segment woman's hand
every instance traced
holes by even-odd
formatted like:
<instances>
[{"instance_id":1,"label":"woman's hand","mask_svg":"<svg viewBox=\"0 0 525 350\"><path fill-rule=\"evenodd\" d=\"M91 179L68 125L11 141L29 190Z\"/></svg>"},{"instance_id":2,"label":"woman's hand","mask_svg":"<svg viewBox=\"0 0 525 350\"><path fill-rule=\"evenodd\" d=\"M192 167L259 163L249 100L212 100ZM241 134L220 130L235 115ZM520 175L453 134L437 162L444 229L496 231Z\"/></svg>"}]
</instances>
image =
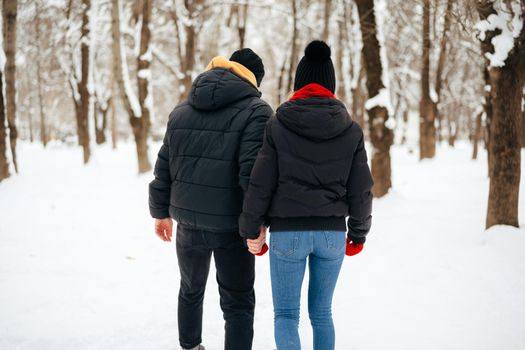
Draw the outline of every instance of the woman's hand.
<instances>
[{"instance_id":1,"label":"woman's hand","mask_svg":"<svg viewBox=\"0 0 525 350\"><path fill-rule=\"evenodd\" d=\"M259 233L259 237L255 239L247 239L247 244L249 252L255 255L259 254L263 248L263 247L266 242L266 233L267 229L265 226L261 226Z\"/></svg>"}]
</instances>

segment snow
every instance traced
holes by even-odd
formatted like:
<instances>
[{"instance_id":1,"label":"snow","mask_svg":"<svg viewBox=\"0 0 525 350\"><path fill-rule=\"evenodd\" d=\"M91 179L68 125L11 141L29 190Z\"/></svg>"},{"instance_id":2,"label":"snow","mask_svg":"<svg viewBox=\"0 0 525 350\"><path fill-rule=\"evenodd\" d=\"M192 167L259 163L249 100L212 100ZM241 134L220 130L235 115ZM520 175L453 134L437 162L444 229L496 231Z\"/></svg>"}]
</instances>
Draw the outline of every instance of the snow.
<instances>
[{"instance_id":1,"label":"snow","mask_svg":"<svg viewBox=\"0 0 525 350\"><path fill-rule=\"evenodd\" d=\"M368 99L365 104L365 109L370 110L379 106L385 107L388 111L389 116L393 117L393 112L394 110L391 103L389 88L389 81L388 62L386 52L385 38L384 34L385 16L387 16L387 2L383 0L378 0L375 9L377 32L377 38L380 45L380 55L382 70L382 75L381 79L385 87L380 90L376 96L373 96ZM392 127L392 121L388 124Z\"/></svg>"},{"instance_id":2,"label":"snow","mask_svg":"<svg viewBox=\"0 0 525 350\"><path fill-rule=\"evenodd\" d=\"M130 103L135 118L140 118L142 115L141 107L137 97L134 92L129 76L129 73L126 56L126 48L121 37L120 43L121 53L121 67L122 73L121 71L124 87L125 93Z\"/></svg>"},{"instance_id":3,"label":"snow","mask_svg":"<svg viewBox=\"0 0 525 350\"><path fill-rule=\"evenodd\" d=\"M390 100L390 97L388 89L384 88L382 88L377 95L373 97L368 99L365 103L365 107L368 111L376 107L384 107L388 109L390 115L394 114L391 112L392 108Z\"/></svg>"},{"instance_id":4,"label":"snow","mask_svg":"<svg viewBox=\"0 0 525 350\"><path fill-rule=\"evenodd\" d=\"M435 89L433 88L431 88L429 92L430 98L434 103L438 103L439 102L439 98L437 93Z\"/></svg>"},{"instance_id":5,"label":"snow","mask_svg":"<svg viewBox=\"0 0 525 350\"><path fill-rule=\"evenodd\" d=\"M81 150L51 143L47 149L21 142L19 146L20 174L0 183L0 349L178 349L176 308L179 276L174 243L165 243L156 238L147 205L147 185L153 174L136 176L136 152L133 144L121 144L115 152L108 147L97 147L89 166L82 166ZM490 349L520 350L525 348L525 291L524 228L496 227L484 232L484 226L488 188L486 155L482 149L478 161L470 161L471 145L458 143L455 149L440 146L435 160L418 162L417 152L410 153L407 147L393 146L392 151L393 189L385 198L375 201L373 227L363 253L345 260L334 298L334 313L338 349L380 350L387 349L419 350ZM254 350L274 349L272 305L267 255L257 260L255 336ZM223 324L213 264L205 299L204 345L210 350L223 349ZM304 286L300 328L304 349L311 349L311 332L307 317L306 282ZM520 218L525 218L524 191L520 195ZM150 148L152 159L159 145Z\"/></svg>"},{"instance_id":6,"label":"snow","mask_svg":"<svg viewBox=\"0 0 525 350\"><path fill-rule=\"evenodd\" d=\"M352 18L350 30L350 40L352 40L353 50L355 52L361 52L363 44L362 39L359 22L359 17L357 9L354 9L351 13ZM359 78L361 67L361 55L357 55L353 54L355 55L350 55L351 57L353 69L352 79L350 85L350 89L355 89L359 82Z\"/></svg>"},{"instance_id":7,"label":"snow","mask_svg":"<svg viewBox=\"0 0 525 350\"><path fill-rule=\"evenodd\" d=\"M150 114L150 121L153 122L157 119L156 118L154 106L154 102L151 83L148 83L147 90L147 94L144 103L145 108L149 110Z\"/></svg>"},{"instance_id":8,"label":"snow","mask_svg":"<svg viewBox=\"0 0 525 350\"><path fill-rule=\"evenodd\" d=\"M388 59L386 52L385 27L385 18L388 18L387 1L385 0L378 0L376 4L375 11L376 18L377 38L380 45L380 55L382 70L382 81L388 91L389 88L389 82L390 80ZM390 116L392 113L390 107L389 112Z\"/></svg>"},{"instance_id":9,"label":"snow","mask_svg":"<svg viewBox=\"0 0 525 350\"><path fill-rule=\"evenodd\" d=\"M140 60L142 61L146 61L151 62L152 60L153 55L152 54L152 50L151 45L150 45L145 53L140 56Z\"/></svg>"},{"instance_id":10,"label":"snow","mask_svg":"<svg viewBox=\"0 0 525 350\"><path fill-rule=\"evenodd\" d=\"M148 68L146 69L142 69L137 72L138 77L142 79L149 80L147 81L151 80L151 78L152 74L150 69Z\"/></svg>"},{"instance_id":11,"label":"snow","mask_svg":"<svg viewBox=\"0 0 525 350\"><path fill-rule=\"evenodd\" d=\"M523 27L523 16L520 2L515 0L511 0L511 9L509 9L506 3L501 0L496 0L493 6L497 14L490 14L487 19L479 21L476 25L476 29L479 31L478 38L483 41L485 39L487 31L492 31L497 29L501 30L501 33L493 37L491 42L494 47L494 53L486 53L486 57L489 59L491 67L503 67L508 56L514 45L514 39L518 37Z\"/></svg>"}]
</instances>

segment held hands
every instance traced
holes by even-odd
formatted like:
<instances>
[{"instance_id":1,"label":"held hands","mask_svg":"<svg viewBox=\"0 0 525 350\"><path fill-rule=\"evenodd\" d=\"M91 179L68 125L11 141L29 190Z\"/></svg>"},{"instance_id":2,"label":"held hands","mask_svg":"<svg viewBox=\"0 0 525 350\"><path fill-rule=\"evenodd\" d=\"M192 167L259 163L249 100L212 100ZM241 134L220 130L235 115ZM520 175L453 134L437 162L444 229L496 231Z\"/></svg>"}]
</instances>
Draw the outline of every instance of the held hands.
<instances>
[{"instance_id":1,"label":"held hands","mask_svg":"<svg viewBox=\"0 0 525 350\"><path fill-rule=\"evenodd\" d=\"M166 242L171 242L172 234L173 223L171 218L167 217L169 218L159 219L155 219L155 232L161 240L165 241Z\"/></svg>"},{"instance_id":2,"label":"held hands","mask_svg":"<svg viewBox=\"0 0 525 350\"><path fill-rule=\"evenodd\" d=\"M359 244L355 243L352 242L349 237L347 237L346 244L346 253L344 253L348 256L353 256L358 254L363 250L364 246L363 244Z\"/></svg>"},{"instance_id":3,"label":"held hands","mask_svg":"<svg viewBox=\"0 0 525 350\"><path fill-rule=\"evenodd\" d=\"M261 256L265 254L268 250L268 247L266 243L266 233L267 229L265 226L261 226L259 233L259 237L255 239L246 239L249 252L255 255Z\"/></svg>"}]
</instances>

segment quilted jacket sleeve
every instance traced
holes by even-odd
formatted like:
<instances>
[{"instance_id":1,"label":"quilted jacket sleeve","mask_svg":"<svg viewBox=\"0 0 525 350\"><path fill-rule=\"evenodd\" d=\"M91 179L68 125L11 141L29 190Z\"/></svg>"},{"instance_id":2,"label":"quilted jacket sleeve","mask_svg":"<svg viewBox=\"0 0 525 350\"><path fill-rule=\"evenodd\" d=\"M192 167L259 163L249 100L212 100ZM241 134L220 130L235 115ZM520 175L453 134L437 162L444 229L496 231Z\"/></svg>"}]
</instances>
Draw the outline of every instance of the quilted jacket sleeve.
<instances>
[{"instance_id":1,"label":"quilted jacket sleeve","mask_svg":"<svg viewBox=\"0 0 525 350\"><path fill-rule=\"evenodd\" d=\"M243 211L239 219L239 227L240 233L244 238L253 239L257 238L259 234L259 229L265 222L265 218L278 182L278 171L277 156L274 144L271 135L271 120L266 127L263 143L252 171L248 189L245 198L243 206Z\"/></svg>"},{"instance_id":2,"label":"quilted jacket sleeve","mask_svg":"<svg viewBox=\"0 0 525 350\"><path fill-rule=\"evenodd\" d=\"M354 155L350 173L347 185L347 199L349 207L348 232L349 238L355 243L364 243L367 235L371 227L372 198L372 194L371 190L373 185L373 181L367 161L367 156L364 144L364 138L361 130L361 137Z\"/></svg>"},{"instance_id":3,"label":"quilted jacket sleeve","mask_svg":"<svg viewBox=\"0 0 525 350\"><path fill-rule=\"evenodd\" d=\"M272 109L269 105L265 104L254 110L242 134L239 152L239 184L245 194L248 188L251 172L257 157L258 152L262 145L265 127L266 123L273 113Z\"/></svg>"},{"instance_id":4,"label":"quilted jacket sleeve","mask_svg":"<svg viewBox=\"0 0 525 350\"><path fill-rule=\"evenodd\" d=\"M171 184L171 180L169 166L169 142L171 134L171 131L168 127L161 146L154 169L154 180L149 185L149 203L150 213L153 218L161 219L169 217L170 194Z\"/></svg>"}]
</instances>

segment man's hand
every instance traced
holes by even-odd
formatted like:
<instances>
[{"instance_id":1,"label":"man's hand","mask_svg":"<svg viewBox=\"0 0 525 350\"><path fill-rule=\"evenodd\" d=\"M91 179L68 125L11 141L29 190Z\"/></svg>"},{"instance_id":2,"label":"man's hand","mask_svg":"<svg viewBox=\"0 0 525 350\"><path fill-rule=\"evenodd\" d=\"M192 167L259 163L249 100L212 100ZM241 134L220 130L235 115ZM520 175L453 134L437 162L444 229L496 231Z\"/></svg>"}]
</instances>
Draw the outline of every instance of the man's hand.
<instances>
[{"instance_id":1,"label":"man's hand","mask_svg":"<svg viewBox=\"0 0 525 350\"><path fill-rule=\"evenodd\" d=\"M259 237L255 239L247 239L247 244L249 252L255 255L260 253L264 244L265 244L266 240L266 233L267 229L265 226L261 226L259 234Z\"/></svg>"},{"instance_id":2,"label":"man's hand","mask_svg":"<svg viewBox=\"0 0 525 350\"><path fill-rule=\"evenodd\" d=\"M170 242L172 237L172 231L173 223L171 218L167 218L163 219L155 219L155 232L159 237L162 241Z\"/></svg>"}]
</instances>

